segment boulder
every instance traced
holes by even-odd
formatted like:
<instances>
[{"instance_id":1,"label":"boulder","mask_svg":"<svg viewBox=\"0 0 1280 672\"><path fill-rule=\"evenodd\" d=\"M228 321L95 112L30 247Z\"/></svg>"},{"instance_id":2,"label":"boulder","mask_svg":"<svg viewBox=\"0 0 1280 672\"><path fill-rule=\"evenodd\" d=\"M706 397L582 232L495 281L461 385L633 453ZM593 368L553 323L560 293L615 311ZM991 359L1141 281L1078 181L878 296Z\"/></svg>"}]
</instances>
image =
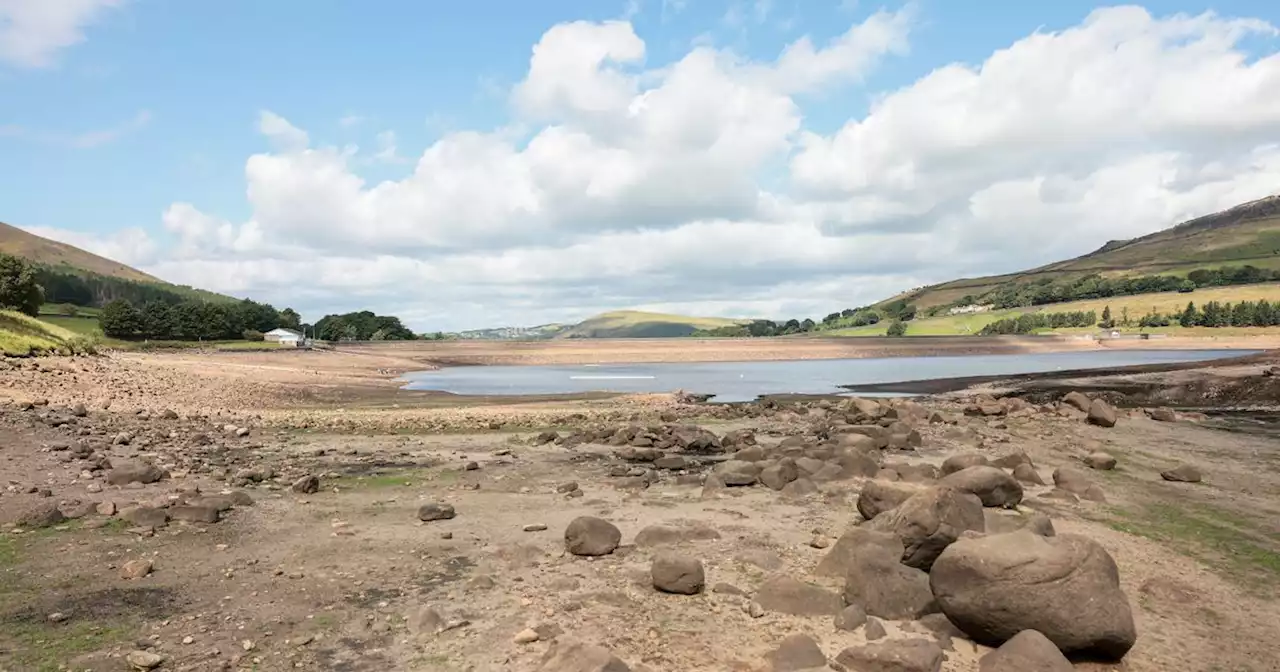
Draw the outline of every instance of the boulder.
<instances>
[{"instance_id":1,"label":"boulder","mask_svg":"<svg viewBox=\"0 0 1280 672\"><path fill-rule=\"evenodd\" d=\"M897 507L911 497L927 489L927 486L911 483L873 479L864 485L856 504L858 512L867 520L873 519L880 515Z\"/></svg>"},{"instance_id":2,"label":"boulder","mask_svg":"<svg viewBox=\"0 0 1280 672\"><path fill-rule=\"evenodd\" d=\"M651 577L654 588L662 592L675 594L692 595L703 591L705 584L705 572L701 560L691 557L668 552L659 555L653 561L651 567Z\"/></svg>"},{"instance_id":3,"label":"boulder","mask_svg":"<svg viewBox=\"0 0 1280 672\"><path fill-rule=\"evenodd\" d=\"M1078 391L1074 391L1067 394L1061 399L1062 403L1083 412L1088 412L1092 402L1087 396Z\"/></svg>"},{"instance_id":4,"label":"boulder","mask_svg":"<svg viewBox=\"0 0 1280 672\"><path fill-rule=\"evenodd\" d=\"M846 604L861 605L867 614L888 620L912 620L936 610L928 576L924 571L901 564L901 553L881 546L863 545L853 553L851 566L847 574L843 595Z\"/></svg>"},{"instance_id":5,"label":"boulder","mask_svg":"<svg viewBox=\"0 0 1280 672\"><path fill-rule=\"evenodd\" d=\"M867 623L867 614L861 605L855 604L850 604L843 609L835 616L833 625L837 631L853 631Z\"/></svg>"},{"instance_id":6,"label":"boulder","mask_svg":"<svg viewBox=\"0 0 1280 672\"><path fill-rule=\"evenodd\" d=\"M1126 654L1137 638L1129 601L1120 588L1117 565L1105 549L1091 539L1075 535L1043 537L1024 529L1018 532L961 540L947 548L934 564L930 577L933 593L944 614L973 640L989 646L999 646L1026 629L1040 631L1064 653L1118 660Z\"/></svg>"},{"instance_id":7,"label":"boulder","mask_svg":"<svg viewBox=\"0 0 1280 672\"><path fill-rule=\"evenodd\" d=\"M839 468L834 477L828 480L841 480L856 477L868 477L873 476L880 470L880 465L877 452L875 457L865 452L848 452L833 456L828 465L834 464Z\"/></svg>"},{"instance_id":8,"label":"boulder","mask_svg":"<svg viewBox=\"0 0 1280 672\"><path fill-rule=\"evenodd\" d=\"M621 539L621 532L616 526L600 518L588 516L582 516L575 519L567 526L564 536L566 550L573 555L582 556L600 556L610 554L619 546Z\"/></svg>"},{"instance_id":9,"label":"boulder","mask_svg":"<svg viewBox=\"0 0 1280 672\"><path fill-rule=\"evenodd\" d=\"M163 527L168 524L169 516L165 510L146 506L137 506L124 509L118 514L120 518L136 526L158 528Z\"/></svg>"},{"instance_id":10,"label":"boulder","mask_svg":"<svg viewBox=\"0 0 1280 672\"><path fill-rule=\"evenodd\" d=\"M673 470L685 469L688 465L688 460L684 457L680 455L665 455L658 458L653 461L654 468L660 469Z\"/></svg>"},{"instance_id":11,"label":"boulder","mask_svg":"<svg viewBox=\"0 0 1280 672\"><path fill-rule=\"evenodd\" d=\"M900 557L904 551L902 542L897 536L891 533L872 530L865 526L856 526L843 533L815 569L814 573L820 576L844 578L855 565L855 556L859 550L868 547L878 547L889 551Z\"/></svg>"},{"instance_id":12,"label":"boulder","mask_svg":"<svg viewBox=\"0 0 1280 672\"><path fill-rule=\"evenodd\" d=\"M803 582L791 576L783 574L776 574L767 579L758 589L755 596L755 602L768 611L799 616L831 616L839 612L844 606L841 597L835 593L814 585Z\"/></svg>"},{"instance_id":13,"label":"boulder","mask_svg":"<svg viewBox=\"0 0 1280 672\"><path fill-rule=\"evenodd\" d=\"M803 498L818 492L817 486L808 478L802 476L792 481L782 488L781 493L784 497L793 498Z\"/></svg>"},{"instance_id":14,"label":"boulder","mask_svg":"<svg viewBox=\"0 0 1280 672\"><path fill-rule=\"evenodd\" d=\"M815 640L809 635L797 633L788 636L782 640L778 647L767 655L771 672L800 672L806 670L823 669L827 668L827 658Z\"/></svg>"},{"instance_id":15,"label":"boulder","mask_svg":"<svg viewBox=\"0 0 1280 672\"><path fill-rule=\"evenodd\" d=\"M984 466L989 465L989 460L985 455L974 453L964 453L948 457L942 464L940 470L942 476L946 476L970 467L977 466Z\"/></svg>"},{"instance_id":16,"label":"boulder","mask_svg":"<svg viewBox=\"0 0 1280 672\"><path fill-rule=\"evenodd\" d=\"M1160 407L1147 410L1147 415L1153 420L1161 422L1173 422L1177 420L1177 416L1175 412L1168 408Z\"/></svg>"},{"instance_id":17,"label":"boulder","mask_svg":"<svg viewBox=\"0 0 1280 672\"><path fill-rule=\"evenodd\" d=\"M940 672L945 653L937 643L924 639L900 639L891 641L847 648L836 657L836 662L849 670L859 672Z\"/></svg>"},{"instance_id":18,"label":"boulder","mask_svg":"<svg viewBox=\"0 0 1280 672\"><path fill-rule=\"evenodd\" d=\"M825 465L824 459L818 459L814 457L804 456L795 459L795 465L802 475L811 475L816 473L822 469Z\"/></svg>"},{"instance_id":19,"label":"boulder","mask_svg":"<svg viewBox=\"0 0 1280 672\"><path fill-rule=\"evenodd\" d=\"M1031 458L1025 452L1018 452L1005 455L990 462L990 465L1004 469L1013 469L1022 464L1033 465Z\"/></svg>"},{"instance_id":20,"label":"boulder","mask_svg":"<svg viewBox=\"0 0 1280 672\"><path fill-rule=\"evenodd\" d=\"M1091 453L1084 458L1084 463L1089 467L1096 470L1113 470L1117 463L1116 458L1108 453L1099 451Z\"/></svg>"},{"instance_id":21,"label":"boulder","mask_svg":"<svg viewBox=\"0 0 1280 672\"><path fill-rule=\"evenodd\" d=\"M66 521L66 517L59 508L56 502L46 501L34 504L22 511L15 522L21 527L32 529L48 527L60 524Z\"/></svg>"},{"instance_id":22,"label":"boulder","mask_svg":"<svg viewBox=\"0 0 1280 672\"><path fill-rule=\"evenodd\" d=\"M125 485L131 483L149 484L157 482L166 477L167 473L151 464L137 460L117 460L113 459L111 468L107 475L107 482L112 485Z\"/></svg>"},{"instance_id":23,"label":"boulder","mask_svg":"<svg viewBox=\"0 0 1280 672\"><path fill-rule=\"evenodd\" d=\"M913 483L931 483L941 476L940 470L935 465L924 463L917 464L900 464L886 465L897 473L902 481Z\"/></svg>"},{"instance_id":24,"label":"boulder","mask_svg":"<svg viewBox=\"0 0 1280 672\"><path fill-rule=\"evenodd\" d=\"M726 486L748 486L753 484L757 481L761 468L758 463L732 459L724 462L717 466L714 472Z\"/></svg>"},{"instance_id":25,"label":"boulder","mask_svg":"<svg viewBox=\"0 0 1280 672\"><path fill-rule=\"evenodd\" d=\"M634 544L639 547L649 547L678 544L683 542L705 540L714 540L722 538L720 533L713 528L701 523L691 522L678 525L671 524L651 525L644 528L635 536Z\"/></svg>"},{"instance_id":26,"label":"boulder","mask_svg":"<svg viewBox=\"0 0 1280 672\"><path fill-rule=\"evenodd\" d=\"M455 517L456 513L454 507L449 503L428 503L419 507L417 514L418 520L426 522L451 519Z\"/></svg>"},{"instance_id":27,"label":"boulder","mask_svg":"<svg viewBox=\"0 0 1280 672\"><path fill-rule=\"evenodd\" d=\"M1165 481L1178 482L1197 483L1202 481L1202 472L1196 467L1189 464L1182 464L1174 468L1161 472L1161 476Z\"/></svg>"},{"instance_id":28,"label":"boulder","mask_svg":"<svg viewBox=\"0 0 1280 672\"><path fill-rule=\"evenodd\" d=\"M1101 399L1096 399L1089 405L1087 420L1091 424L1107 428L1114 427L1117 420L1117 415L1115 409Z\"/></svg>"},{"instance_id":29,"label":"boulder","mask_svg":"<svg viewBox=\"0 0 1280 672\"><path fill-rule=\"evenodd\" d=\"M866 525L871 529L895 534L905 546L901 561L909 566L928 571L936 558L966 530L981 532L985 530L981 502L976 496L945 486L932 486L906 500L895 509L877 517Z\"/></svg>"},{"instance_id":30,"label":"boulder","mask_svg":"<svg viewBox=\"0 0 1280 672\"><path fill-rule=\"evenodd\" d=\"M188 522L211 523L219 522L220 514L218 507L211 505L201 505L191 505L173 506L169 508L168 513L172 520Z\"/></svg>"},{"instance_id":31,"label":"boulder","mask_svg":"<svg viewBox=\"0 0 1280 672\"><path fill-rule=\"evenodd\" d=\"M985 507L1016 508L1023 498L1023 489L1016 479L1002 469L992 466L979 466L968 467L945 476L940 483L977 496Z\"/></svg>"},{"instance_id":32,"label":"boulder","mask_svg":"<svg viewBox=\"0 0 1280 672\"><path fill-rule=\"evenodd\" d=\"M799 472L793 460L786 458L777 464L766 467L759 474L758 478L759 482L773 490L780 490L788 484L799 477Z\"/></svg>"},{"instance_id":33,"label":"boulder","mask_svg":"<svg viewBox=\"0 0 1280 672\"><path fill-rule=\"evenodd\" d=\"M1021 482L1030 484L1043 486L1045 483L1039 473L1030 463L1017 464L1013 469L1012 475L1015 479Z\"/></svg>"},{"instance_id":34,"label":"boulder","mask_svg":"<svg viewBox=\"0 0 1280 672\"><path fill-rule=\"evenodd\" d=\"M979 662L979 672L1072 672L1074 668L1072 664L1052 642L1040 632L1033 630L1024 630L1008 640L997 649L983 656Z\"/></svg>"},{"instance_id":35,"label":"boulder","mask_svg":"<svg viewBox=\"0 0 1280 672\"><path fill-rule=\"evenodd\" d=\"M623 661L612 654L609 650L599 646L577 641L567 641L558 638L542 659L538 672L630 672L631 668Z\"/></svg>"},{"instance_id":36,"label":"boulder","mask_svg":"<svg viewBox=\"0 0 1280 672\"><path fill-rule=\"evenodd\" d=\"M291 490L296 493L305 494L313 494L319 491L320 483L318 476L313 475L308 475L300 478L293 482L291 486Z\"/></svg>"}]
</instances>

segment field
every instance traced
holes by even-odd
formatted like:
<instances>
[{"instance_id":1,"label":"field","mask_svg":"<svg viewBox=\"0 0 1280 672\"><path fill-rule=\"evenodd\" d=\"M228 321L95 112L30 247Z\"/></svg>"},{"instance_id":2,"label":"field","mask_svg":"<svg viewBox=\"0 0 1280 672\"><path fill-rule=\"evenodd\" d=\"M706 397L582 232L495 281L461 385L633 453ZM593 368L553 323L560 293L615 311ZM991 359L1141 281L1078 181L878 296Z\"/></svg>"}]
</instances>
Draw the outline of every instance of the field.
<instances>
[{"instance_id":1,"label":"field","mask_svg":"<svg viewBox=\"0 0 1280 672\"><path fill-rule=\"evenodd\" d=\"M1120 321L1125 310L1135 325L1142 316L1152 311L1168 314L1182 311L1190 300L1200 306L1213 300L1221 303L1264 300L1280 303L1280 282L1226 287L1202 288L1190 293L1171 292L1104 298L970 314L917 319L910 322L907 334L911 336L975 335L986 325L998 320L1032 312L1047 313L1085 311L1095 311L1100 317L1106 306L1111 308L1113 319ZM1252 334L1263 335L1280 333L1280 328L1188 328L1172 327L1145 330L1155 333L1169 333L1200 336L1236 336ZM865 337L886 335L887 322L875 325L824 332L821 335ZM1095 328L1060 330L1064 333L1092 332Z\"/></svg>"}]
</instances>

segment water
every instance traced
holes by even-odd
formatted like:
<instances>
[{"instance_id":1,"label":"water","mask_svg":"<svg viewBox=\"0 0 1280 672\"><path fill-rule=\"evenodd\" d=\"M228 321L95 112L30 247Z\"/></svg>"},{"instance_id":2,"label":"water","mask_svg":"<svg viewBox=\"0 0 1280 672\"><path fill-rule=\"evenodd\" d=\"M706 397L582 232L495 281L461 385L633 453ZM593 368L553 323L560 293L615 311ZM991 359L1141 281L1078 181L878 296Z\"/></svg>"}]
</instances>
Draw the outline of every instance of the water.
<instances>
[{"instance_id":1,"label":"water","mask_svg":"<svg viewBox=\"0 0 1280 672\"><path fill-rule=\"evenodd\" d=\"M405 374L406 389L443 391L463 395L533 395L579 393L598 391L631 393L684 391L693 393L714 395L715 402L749 401L766 394L836 394L846 392L838 386L940 378L1031 373L1036 372L1195 361L1247 355L1250 351L1230 350L1127 350L1115 351L996 355L733 362L532 366L469 366Z\"/></svg>"}]
</instances>

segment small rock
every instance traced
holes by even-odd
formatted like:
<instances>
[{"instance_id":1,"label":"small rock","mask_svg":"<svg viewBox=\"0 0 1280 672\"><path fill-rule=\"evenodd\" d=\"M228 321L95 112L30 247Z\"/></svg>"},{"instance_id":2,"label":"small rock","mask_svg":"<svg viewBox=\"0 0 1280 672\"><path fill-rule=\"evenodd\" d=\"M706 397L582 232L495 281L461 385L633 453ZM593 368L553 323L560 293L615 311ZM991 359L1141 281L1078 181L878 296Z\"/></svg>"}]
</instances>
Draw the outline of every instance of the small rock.
<instances>
[{"instance_id":1,"label":"small rock","mask_svg":"<svg viewBox=\"0 0 1280 672\"><path fill-rule=\"evenodd\" d=\"M573 555L582 556L598 556L610 554L617 549L621 541L621 532L616 526L600 518L588 516L582 516L573 520L566 529L564 537L566 550Z\"/></svg>"},{"instance_id":2,"label":"small rock","mask_svg":"<svg viewBox=\"0 0 1280 672\"><path fill-rule=\"evenodd\" d=\"M149 651L141 650L135 650L129 652L125 657L126 662L134 668L138 670L151 670L160 666L166 660L163 656Z\"/></svg>"},{"instance_id":3,"label":"small rock","mask_svg":"<svg viewBox=\"0 0 1280 672\"><path fill-rule=\"evenodd\" d=\"M419 520L426 522L451 519L456 515L454 507L450 504L444 503L427 503L418 508L417 516Z\"/></svg>"},{"instance_id":4,"label":"small rock","mask_svg":"<svg viewBox=\"0 0 1280 672\"><path fill-rule=\"evenodd\" d=\"M68 617L64 613L60 612L53 612L47 616L49 621L55 623L59 623L65 621Z\"/></svg>"},{"instance_id":5,"label":"small rock","mask_svg":"<svg viewBox=\"0 0 1280 672\"><path fill-rule=\"evenodd\" d=\"M95 509L98 514L105 516L114 516L117 510L115 503L109 500L97 502Z\"/></svg>"},{"instance_id":6,"label":"small rock","mask_svg":"<svg viewBox=\"0 0 1280 672\"><path fill-rule=\"evenodd\" d=\"M305 494L313 494L319 491L320 485L320 481L318 477L314 475L308 475L300 478L293 482L291 486L291 490L296 493Z\"/></svg>"},{"instance_id":7,"label":"small rock","mask_svg":"<svg viewBox=\"0 0 1280 672\"><path fill-rule=\"evenodd\" d=\"M939 672L945 654L937 643L923 639L901 639L887 642L847 648L837 656L836 662L852 670L871 672Z\"/></svg>"},{"instance_id":8,"label":"small rock","mask_svg":"<svg viewBox=\"0 0 1280 672\"><path fill-rule=\"evenodd\" d=\"M120 570L120 576L125 579L139 579L145 577L151 573L153 568L153 564L150 560L142 559L135 559L124 563Z\"/></svg>"},{"instance_id":9,"label":"small rock","mask_svg":"<svg viewBox=\"0 0 1280 672\"><path fill-rule=\"evenodd\" d=\"M1175 412L1168 408L1160 407L1160 408L1147 409L1148 416L1153 420L1161 422L1173 422L1177 420L1177 416Z\"/></svg>"},{"instance_id":10,"label":"small rock","mask_svg":"<svg viewBox=\"0 0 1280 672\"><path fill-rule=\"evenodd\" d=\"M560 494L567 494L580 489L578 482L567 482L556 486L556 492Z\"/></svg>"},{"instance_id":11,"label":"small rock","mask_svg":"<svg viewBox=\"0 0 1280 672\"><path fill-rule=\"evenodd\" d=\"M1095 399L1090 405L1088 409L1088 422L1097 426L1109 428L1115 426L1117 419L1117 415L1115 410L1111 406L1101 399Z\"/></svg>"},{"instance_id":12,"label":"small rock","mask_svg":"<svg viewBox=\"0 0 1280 672\"><path fill-rule=\"evenodd\" d=\"M480 469L480 465L475 461L471 461L465 464L464 470L469 471L475 471Z\"/></svg>"},{"instance_id":13,"label":"small rock","mask_svg":"<svg viewBox=\"0 0 1280 672\"><path fill-rule=\"evenodd\" d=\"M867 641L875 641L883 638L887 636L887 632L880 620L873 617L868 617L864 630L864 636Z\"/></svg>"},{"instance_id":14,"label":"small rock","mask_svg":"<svg viewBox=\"0 0 1280 672\"><path fill-rule=\"evenodd\" d=\"M1058 647L1041 633L1034 630L1024 630L1008 640L997 649L983 656L979 662L979 672L1072 672L1074 666L1061 652Z\"/></svg>"},{"instance_id":15,"label":"small rock","mask_svg":"<svg viewBox=\"0 0 1280 672\"><path fill-rule=\"evenodd\" d=\"M846 607L837 614L834 620L834 626L837 630L846 631L853 631L867 623L868 617L865 611L860 605L853 604Z\"/></svg>"},{"instance_id":16,"label":"small rock","mask_svg":"<svg viewBox=\"0 0 1280 672\"><path fill-rule=\"evenodd\" d=\"M767 658L773 672L796 672L827 667L827 658L815 640L809 635L796 633L785 637L777 648L768 654Z\"/></svg>"},{"instance_id":17,"label":"small rock","mask_svg":"<svg viewBox=\"0 0 1280 672\"><path fill-rule=\"evenodd\" d=\"M523 532L533 532L544 531L548 529L548 525L537 523L535 524L528 524L523 526Z\"/></svg>"},{"instance_id":18,"label":"small rock","mask_svg":"<svg viewBox=\"0 0 1280 672\"><path fill-rule=\"evenodd\" d=\"M535 642L539 640L540 636L538 632L531 628L526 628L515 635L512 641L517 644L527 644Z\"/></svg>"}]
</instances>

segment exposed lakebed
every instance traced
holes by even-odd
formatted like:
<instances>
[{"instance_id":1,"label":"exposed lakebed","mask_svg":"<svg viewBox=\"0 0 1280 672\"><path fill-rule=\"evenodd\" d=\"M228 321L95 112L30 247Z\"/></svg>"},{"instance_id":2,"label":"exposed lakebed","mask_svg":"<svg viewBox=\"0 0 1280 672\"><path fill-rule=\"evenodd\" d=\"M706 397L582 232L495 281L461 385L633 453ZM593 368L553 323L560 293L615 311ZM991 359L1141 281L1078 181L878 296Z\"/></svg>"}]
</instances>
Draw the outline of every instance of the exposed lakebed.
<instances>
[{"instance_id":1,"label":"exposed lakebed","mask_svg":"<svg viewBox=\"0 0 1280 672\"><path fill-rule=\"evenodd\" d=\"M573 394L599 391L626 393L667 392L678 390L711 395L719 402L747 401L770 394L838 394L847 391L841 387L914 380L1031 373L1201 361L1247 355L1253 351L1229 350L1115 350L1105 351L991 355L734 362L528 366L468 366L405 374L406 389L440 391L463 395L528 395Z\"/></svg>"}]
</instances>

